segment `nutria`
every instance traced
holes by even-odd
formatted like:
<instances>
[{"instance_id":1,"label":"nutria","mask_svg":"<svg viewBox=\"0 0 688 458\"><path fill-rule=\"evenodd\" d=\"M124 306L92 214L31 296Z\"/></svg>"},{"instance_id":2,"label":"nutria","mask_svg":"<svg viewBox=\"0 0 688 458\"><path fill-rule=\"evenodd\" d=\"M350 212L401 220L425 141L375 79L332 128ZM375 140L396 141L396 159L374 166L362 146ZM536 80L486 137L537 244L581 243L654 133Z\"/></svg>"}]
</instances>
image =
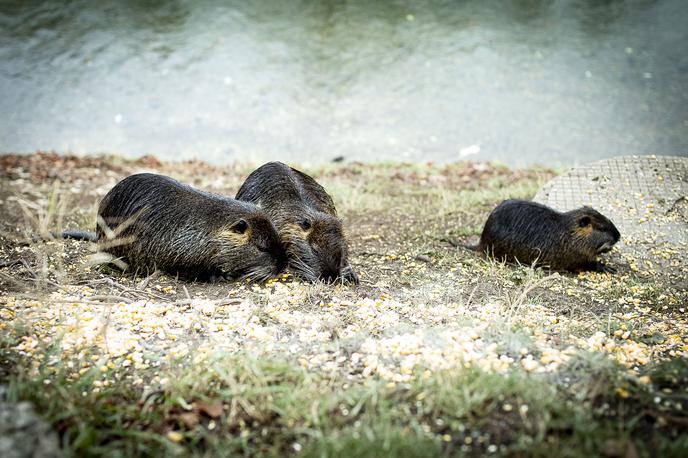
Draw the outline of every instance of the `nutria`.
<instances>
[{"instance_id":1,"label":"nutria","mask_svg":"<svg viewBox=\"0 0 688 458\"><path fill-rule=\"evenodd\" d=\"M620 239L620 233L610 220L590 207L584 207L563 213L538 203L520 200L506 200L499 204L491 213L486 222L477 248L482 252L491 256L498 260L517 261L522 263L544 265L556 270L589 270L613 272L615 270L596 260L597 255L610 251L612 247Z\"/></svg>"},{"instance_id":2,"label":"nutria","mask_svg":"<svg viewBox=\"0 0 688 458\"><path fill-rule=\"evenodd\" d=\"M242 185L236 196L237 199L258 204L267 214L274 223L287 251L290 267L295 275L310 281L320 280L332 282L339 278L344 282L358 283L358 277L348 262L348 253L347 242L343 232L341 220L337 217L334 203L323 187L311 177L280 162L270 162L253 171Z\"/></svg>"},{"instance_id":3,"label":"nutria","mask_svg":"<svg viewBox=\"0 0 688 458\"><path fill-rule=\"evenodd\" d=\"M225 278L230 279L250 278L261 281L277 274L286 267L287 257L275 228L266 215L255 205L195 189L166 176L143 173L130 176L119 182L101 201L98 212L99 218L104 224L99 224L96 231L101 250L123 259L136 269L147 271L158 269L192 278L203 279Z\"/></svg>"}]
</instances>

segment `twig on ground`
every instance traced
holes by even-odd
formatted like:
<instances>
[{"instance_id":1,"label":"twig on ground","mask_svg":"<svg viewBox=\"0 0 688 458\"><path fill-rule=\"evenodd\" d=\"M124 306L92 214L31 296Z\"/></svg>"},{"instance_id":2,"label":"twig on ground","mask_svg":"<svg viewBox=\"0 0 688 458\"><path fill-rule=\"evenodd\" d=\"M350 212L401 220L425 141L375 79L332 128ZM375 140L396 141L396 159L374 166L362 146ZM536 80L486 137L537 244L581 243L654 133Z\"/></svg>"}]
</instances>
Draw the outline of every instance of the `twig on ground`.
<instances>
[{"instance_id":1,"label":"twig on ground","mask_svg":"<svg viewBox=\"0 0 688 458\"><path fill-rule=\"evenodd\" d=\"M161 273L159 270L155 270L154 272L145 278L138 284L137 289L140 290L144 290L148 285L150 281L155 279L159 277Z\"/></svg>"},{"instance_id":2,"label":"twig on ground","mask_svg":"<svg viewBox=\"0 0 688 458\"><path fill-rule=\"evenodd\" d=\"M90 301L91 300L98 301L108 301L123 302L128 304L133 302L134 301L130 299L122 296L112 295L95 295L93 296L89 296Z\"/></svg>"},{"instance_id":3,"label":"twig on ground","mask_svg":"<svg viewBox=\"0 0 688 458\"><path fill-rule=\"evenodd\" d=\"M239 299L218 299L216 300L207 300L207 302L212 304L219 305L226 305L239 304L243 301ZM192 299L183 299L179 300L170 302L165 302L172 306L182 305L190 305L195 301Z\"/></svg>"},{"instance_id":4,"label":"twig on ground","mask_svg":"<svg viewBox=\"0 0 688 458\"><path fill-rule=\"evenodd\" d=\"M140 299L149 299L152 297L162 300L167 300L164 296L151 292L146 291L146 292L139 291L138 289L129 287L121 284L109 278L103 278L101 279L93 280L85 283L89 286L94 286L102 284L107 284L114 288L119 289L123 293L127 293L131 295Z\"/></svg>"},{"instance_id":5,"label":"twig on ground","mask_svg":"<svg viewBox=\"0 0 688 458\"><path fill-rule=\"evenodd\" d=\"M13 266L22 264L22 260L0 260L0 268L13 267Z\"/></svg>"},{"instance_id":6,"label":"twig on ground","mask_svg":"<svg viewBox=\"0 0 688 458\"><path fill-rule=\"evenodd\" d=\"M463 246L460 243L454 239L446 238L442 238L438 240L441 242L444 242L449 244L453 247L455 248L459 248Z\"/></svg>"},{"instance_id":7,"label":"twig on ground","mask_svg":"<svg viewBox=\"0 0 688 458\"><path fill-rule=\"evenodd\" d=\"M655 418L683 426L688 426L688 417L683 417L672 415L667 413L661 412L654 410L646 410L646 413Z\"/></svg>"},{"instance_id":8,"label":"twig on ground","mask_svg":"<svg viewBox=\"0 0 688 458\"><path fill-rule=\"evenodd\" d=\"M368 251L361 251L363 252L358 252L357 251L356 256L378 256L383 257L386 255L381 253Z\"/></svg>"}]
</instances>

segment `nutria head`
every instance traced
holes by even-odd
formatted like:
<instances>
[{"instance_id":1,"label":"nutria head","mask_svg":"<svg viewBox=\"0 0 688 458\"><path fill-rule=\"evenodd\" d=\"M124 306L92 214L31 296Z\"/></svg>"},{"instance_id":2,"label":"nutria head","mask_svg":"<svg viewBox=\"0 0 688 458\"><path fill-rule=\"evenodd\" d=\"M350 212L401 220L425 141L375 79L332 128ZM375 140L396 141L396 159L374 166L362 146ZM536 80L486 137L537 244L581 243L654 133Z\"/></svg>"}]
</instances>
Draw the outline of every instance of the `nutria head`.
<instances>
[{"instance_id":1,"label":"nutria head","mask_svg":"<svg viewBox=\"0 0 688 458\"><path fill-rule=\"evenodd\" d=\"M585 206L571 211L566 214L569 218L572 226L571 231L571 238L578 249L583 253L588 255L590 259L593 259L599 254L610 251L615 243L619 242L620 236L619 231L609 219L590 207Z\"/></svg>"},{"instance_id":2,"label":"nutria head","mask_svg":"<svg viewBox=\"0 0 688 458\"><path fill-rule=\"evenodd\" d=\"M215 253L215 260L222 276L228 279L235 280L250 279L258 281L264 281L279 274L287 266L287 255L274 226L262 213L251 213L230 223L216 231L214 239L217 243Z\"/></svg>"},{"instance_id":3,"label":"nutria head","mask_svg":"<svg viewBox=\"0 0 688 458\"><path fill-rule=\"evenodd\" d=\"M358 283L358 278L348 262L348 249L341 222L337 217L326 213L315 211L299 211L297 215L291 216L280 224L281 233L285 243L291 269L295 275L309 281L320 280L329 283L339 280L343 282Z\"/></svg>"}]
</instances>

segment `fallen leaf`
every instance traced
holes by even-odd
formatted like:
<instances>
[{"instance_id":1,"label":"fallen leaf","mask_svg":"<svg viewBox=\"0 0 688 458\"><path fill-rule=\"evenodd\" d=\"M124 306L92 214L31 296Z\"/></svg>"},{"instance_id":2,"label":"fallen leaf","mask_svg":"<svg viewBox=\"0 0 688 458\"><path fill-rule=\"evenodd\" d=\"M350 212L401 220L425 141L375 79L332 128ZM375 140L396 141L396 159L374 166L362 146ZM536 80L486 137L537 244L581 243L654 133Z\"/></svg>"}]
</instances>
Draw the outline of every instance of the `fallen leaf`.
<instances>
[{"instance_id":1,"label":"fallen leaf","mask_svg":"<svg viewBox=\"0 0 688 458\"><path fill-rule=\"evenodd\" d=\"M199 412L203 413L210 417L214 419L220 417L223 412L223 404L220 402L213 403L211 404L203 402L197 402L195 405Z\"/></svg>"}]
</instances>

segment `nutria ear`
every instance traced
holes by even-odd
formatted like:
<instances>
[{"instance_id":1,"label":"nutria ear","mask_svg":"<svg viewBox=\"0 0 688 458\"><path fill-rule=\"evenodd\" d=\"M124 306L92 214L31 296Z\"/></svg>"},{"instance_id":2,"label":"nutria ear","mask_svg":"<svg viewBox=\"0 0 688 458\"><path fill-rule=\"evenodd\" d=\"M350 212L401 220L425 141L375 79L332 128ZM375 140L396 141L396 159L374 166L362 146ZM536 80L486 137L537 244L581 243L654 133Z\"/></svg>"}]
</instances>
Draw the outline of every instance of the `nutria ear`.
<instances>
[{"instance_id":1,"label":"nutria ear","mask_svg":"<svg viewBox=\"0 0 688 458\"><path fill-rule=\"evenodd\" d=\"M585 227L591 224L591 218L588 216L583 216L579 221L579 226L581 227Z\"/></svg>"},{"instance_id":2,"label":"nutria ear","mask_svg":"<svg viewBox=\"0 0 688 458\"><path fill-rule=\"evenodd\" d=\"M312 225L310 220L306 218L300 222L299 221L299 225L303 230L307 230L306 231L310 229Z\"/></svg>"},{"instance_id":3,"label":"nutria ear","mask_svg":"<svg viewBox=\"0 0 688 458\"><path fill-rule=\"evenodd\" d=\"M245 220L241 219L240 219L231 226L230 229L235 232L239 234L244 234L248 228L248 224Z\"/></svg>"}]
</instances>

